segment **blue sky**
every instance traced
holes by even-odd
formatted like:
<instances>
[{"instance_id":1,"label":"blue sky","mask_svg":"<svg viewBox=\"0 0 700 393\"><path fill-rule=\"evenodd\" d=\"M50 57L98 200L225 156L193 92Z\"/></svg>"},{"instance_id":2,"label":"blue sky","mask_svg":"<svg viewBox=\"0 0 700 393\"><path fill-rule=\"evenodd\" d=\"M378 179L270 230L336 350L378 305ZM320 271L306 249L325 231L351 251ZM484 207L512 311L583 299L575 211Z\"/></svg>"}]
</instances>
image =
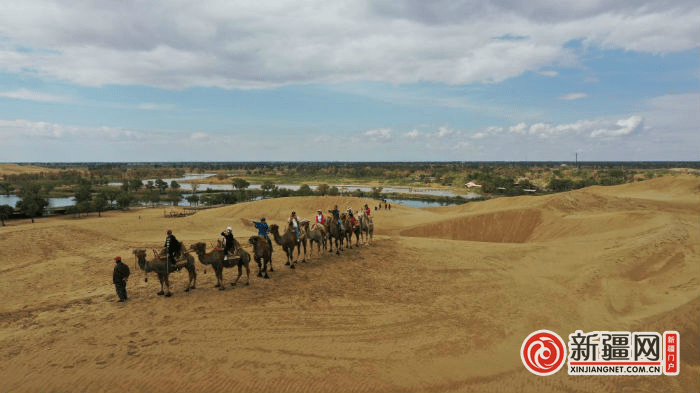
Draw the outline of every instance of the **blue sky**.
<instances>
[{"instance_id":1,"label":"blue sky","mask_svg":"<svg viewBox=\"0 0 700 393\"><path fill-rule=\"evenodd\" d=\"M599 1L584 1L573 4L540 0L515 5L501 1L326 1L314 0L254 2L185 1L61 2L27 0L1 6L0 33L0 162L91 161L402 160L572 160L576 152L584 160L700 160L700 6L693 1L628 1L622 5Z\"/></svg>"}]
</instances>

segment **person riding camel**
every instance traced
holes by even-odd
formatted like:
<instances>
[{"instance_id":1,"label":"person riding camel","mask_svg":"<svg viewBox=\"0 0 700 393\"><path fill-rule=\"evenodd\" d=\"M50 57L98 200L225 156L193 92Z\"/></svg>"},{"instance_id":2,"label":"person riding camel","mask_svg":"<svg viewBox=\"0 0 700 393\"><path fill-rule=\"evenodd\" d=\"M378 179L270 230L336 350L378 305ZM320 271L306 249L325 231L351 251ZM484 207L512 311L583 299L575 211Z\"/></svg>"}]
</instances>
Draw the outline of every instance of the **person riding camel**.
<instances>
[{"instance_id":1,"label":"person riding camel","mask_svg":"<svg viewBox=\"0 0 700 393\"><path fill-rule=\"evenodd\" d=\"M354 215L351 207L347 207L347 213L351 222L351 223L354 228L357 224L356 220L354 217Z\"/></svg>"},{"instance_id":2,"label":"person riding camel","mask_svg":"<svg viewBox=\"0 0 700 393\"><path fill-rule=\"evenodd\" d=\"M318 209L317 212L316 219L316 223L322 225L324 229L326 228L326 224L325 217L323 214L321 209Z\"/></svg>"},{"instance_id":3,"label":"person riding camel","mask_svg":"<svg viewBox=\"0 0 700 393\"><path fill-rule=\"evenodd\" d=\"M258 236L261 236L267 239L270 248L270 252L272 252L272 242L270 237L268 233L269 227L267 223L266 222L266 218L262 217L259 222L253 222L255 226L258 230Z\"/></svg>"},{"instance_id":4,"label":"person riding camel","mask_svg":"<svg viewBox=\"0 0 700 393\"><path fill-rule=\"evenodd\" d=\"M338 208L338 206L336 203L333 210L328 210L328 212L332 214L334 220L335 219L336 220L338 227L338 228L342 228L342 225L340 216L340 212Z\"/></svg>"},{"instance_id":5,"label":"person riding camel","mask_svg":"<svg viewBox=\"0 0 700 393\"><path fill-rule=\"evenodd\" d=\"M180 243L173 234L172 230L168 229L164 247L167 253L167 260L170 270L177 270L176 263L176 256L180 251L181 245Z\"/></svg>"},{"instance_id":6,"label":"person riding camel","mask_svg":"<svg viewBox=\"0 0 700 393\"><path fill-rule=\"evenodd\" d=\"M223 237L223 244L224 260L228 260L228 256L232 255L232 250L235 251L234 247L235 243L234 237L232 231L232 227L228 226L221 234Z\"/></svg>"},{"instance_id":7,"label":"person riding camel","mask_svg":"<svg viewBox=\"0 0 700 393\"><path fill-rule=\"evenodd\" d=\"M369 222L372 222L372 219L370 215L371 213L371 209L366 203L364 206L365 214Z\"/></svg>"},{"instance_id":8,"label":"person riding camel","mask_svg":"<svg viewBox=\"0 0 700 393\"><path fill-rule=\"evenodd\" d=\"M292 211L291 215L288 220L288 223L292 225L294 229L296 237L296 242L300 244L300 230L299 221L296 215L296 211Z\"/></svg>"}]
</instances>

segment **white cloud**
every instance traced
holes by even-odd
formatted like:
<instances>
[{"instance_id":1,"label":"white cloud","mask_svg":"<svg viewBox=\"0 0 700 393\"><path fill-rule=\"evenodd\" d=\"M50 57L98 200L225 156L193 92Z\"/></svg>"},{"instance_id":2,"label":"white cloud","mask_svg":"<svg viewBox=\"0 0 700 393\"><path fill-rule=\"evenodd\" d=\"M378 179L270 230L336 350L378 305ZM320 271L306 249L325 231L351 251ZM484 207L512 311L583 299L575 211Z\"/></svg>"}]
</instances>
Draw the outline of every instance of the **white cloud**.
<instances>
[{"instance_id":1,"label":"white cloud","mask_svg":"<svg viewBox=\"0 0 700 393\"><path fill-rule=\"evenodd\" d=\"M115 127L90 127L70 125L38 121L30 121L22 119L16 120L0 120L0 136L7 140L24 140L31 141L50 140L66 142L100 141L107 142L144 141L149 140L152 135L127 129Z\"/></svg>"},{"instance_id":2,"label":"white cloud","mask_svg":"<svg viewBox=\"0 0 700 393\"><path fill-rule=\"evenodd\" d=\"M483 129L479 132L476 133L471 136L472 139L483 139L490 136L496 135L501 133L505 130L503 127L495 126L488 126Z\"/></svg>"},{"instance_id":3,"label":"white cloud","mask_svg":"<svg viewBox=\"0 0 700 393\"><path fill-rule=\"evenodd\" d=\"M535 134L541 134L546 131L548 127L549 126L543 123L535 123L537 124L532 124L529 129L529 133L530 135Z\"/></svg>"},{"instance_id":4,"label":"white cloud","mask_svg":"<svg viewBox=\"0 0 700 393\"><path fill-rule=\"evenodd\" d=\"M541 75L551 77L555 77L559 75L560 74L556 71L555 71L549 70L551 71L543 71L537 72Z\"/></svg>"},{"instance_id":5,"label":"white cloud","mask_svg":"<svg viewBox=\"0 0 700 393\"><path fill-rule=\"evenodd\" d=\"M381 128L379 129L374 129L365 131L361 134L366 138L367 138L371 141L376 142L386 142L391 141L392 133L391 129L385 128Z\"/></svg>"},{"instance_id":6,"label":"white cloud","mask_svg":"<svg viewBox=\"0 0 700 393\"><path fill-rule=\"evenodd\" d=\"M569 93L571 94L566 94L562 96L559 97L559 99L564 100L576 100L588 97L588 95L584 93Z\"/></svg>"},{"instance_id":7,"label":"white cloud","mask_svg":"<svg viewBox=\"0 0 700 393\"><path fill-rule=\"evenodd\" d=\"M629 135L640 130L643 124L643 118L639 116L633 116L626 119L622 119L615 122L615 126L597 129L591 132L590 136L593 138L600 137L615 137Z\"/></svg>"},{"instance_id":8,"label":"white cloud","mask_svg":"<svg viewBox=\"0 0 700 393\"><path fill-rule=\"evenodd\" d=\"M577 121L573 123L555 124L540 122L532 124L528 127L526 123L522 122L506 128L494 126L486 127L477 133L471 136L472 139L483 139L491 137L508 138L509 135L513 137L520 136L527 136L542 139L554 137L573 136L584 135L590 138L617 137L626 136L639 132L643 125L644 120L642 116L635 115L625 118L616 120L606 119L586 119ZM503 133L507 129L509 133Z\"/></svg>"},{"instance_id":9,"label":"white cloud","mask_svg":"<svg viewBox=\"0 0 700 393\"><path fill-rule=\"evenodd\" d=\"M403 135L406 138L413 139L417 139L422 137L423 135L421 132L415 129L413 130L408 132Z\"/></svg>"},{"instance_id":10,"label":"white cloud","mask_svg":"<svg viewBox=\"0 0 700 393\"><path fill-rule=\"evenodd\" d=\"M63 95L58 95L33 91L22 88L17 90L11 91L0 92L0 97L4 97L17 99L35 101L42 102L67 103L73 101L72 97L67 96Z\"/></svg>"},{"instance_id":11,"label":"white cloud","mask_svg":"<svg viewBox=\"0 0 700 393\"><path fill-rule=\"evenodd\" d=\"M584 82L589 83L595 83L599 82L599 79L597 77L593 77L589 76L584 79Z\"/></svg>"},{"instance_id":12,"label":"white cloud","mask_svg":"<svg viewBox=\"0 0 700 393\"><path fill-rule=\"evenodd\" d=\"M433 82L459 84L501 81L531 71L554 77L551 67L579 64L575 53L565 45L572 40L581 40L584 45L661 54L698 48L700 29L697 18L700 7L696 2L681 0L672 3L643 0L622 3L597 1L573 3L536 0L531 2L475 1L457 2L444 0L379 2L366 0L343 2L317 0L231 3L214 0L204 0L194 3L163 0L144 2L88 2L76 8L72 3L25 0L4 7L0 17L0 72L25 73L39 78L68 81L88 86L112 84L143 85L182 89L192 86L214 86L226 88L251 88L310 83L338 83L356 81L377 81L395 83ZM17 46L34 49L29 51L16 51Z\"/></svg>"},{"instance_id":13,"label":"white cloud","mask_svg":"<svg viewBox=\"0 0 700 393\"><path fill-rule=\"evenodd\" d=\"M526 134L526 130L527 126L524 122L521 122L514 126L509 126L509 133L522 134L522 135Z\"/></svg>"},{"instance_id":14,"label":"white cloud","mask_svg":"<svg viewBox=\"0 0 700 393\"><path fill-rule=\"evenodd\" d=\"M190 135L190 138L194 141L207 141L210 139L210 135L208 133L199 131L201 132L195 132Z\"/></svg>"},{"instance_id":15,"label":"white cloud","mask_svg":"<svg viewBox=\"0 0 700 393\"><path fill-rule=\"evenodd\" d=\"M438 130L434 135L438 138L444 138L449 137L455 134L455 130L453 130L445 126L441 126Z\"/></svg>"}]
</instances>

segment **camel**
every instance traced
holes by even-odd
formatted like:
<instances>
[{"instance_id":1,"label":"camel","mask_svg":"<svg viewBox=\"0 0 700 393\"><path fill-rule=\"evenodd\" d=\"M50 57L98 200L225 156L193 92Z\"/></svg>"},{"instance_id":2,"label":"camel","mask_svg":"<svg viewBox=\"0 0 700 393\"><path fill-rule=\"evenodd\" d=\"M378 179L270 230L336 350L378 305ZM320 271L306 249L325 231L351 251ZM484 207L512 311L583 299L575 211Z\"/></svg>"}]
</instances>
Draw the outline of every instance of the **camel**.
<instances>
[{"instance_id":1,"label":"camel","mask_svg":"<svg viewBox=\"0 0 700 393\"><path fill-rule=\"evenodd\" d=\"M185 292L189 292L190 289L195 289L196 281L196 268L194 262L194 258L187 252L181 253L180 261L177 262L174 269L167 263L167 257L157 257L150 261L145 258L147 254L145 249L134 249L133 253L137 258L139 267L146 273L155 272L157 275L161 285L161 290L156 294L168 297L172 296L170 289L169 276L170 274L183 268L186 268L189 274L189 281Z\"/></svg>"},{"instance_id":2,"label":"camel","mask_svg":"<svg viewBox=\"0 0 700 393\"><path fill-rule=\"evenodd\" d=\"M305 258L306 254L306 242L305 233L300 229L300 239L302 239L299 244L296 241L296 236L292 228L290 231L290 224L284 234L280 236L279 231L279 226L273 223L270 227L270 231L273 235L275 242L283 248L287 256L287 261L285 264L294 269L297 262L293 260L293 253L295 246L297 249L297 260L299 256L301 244L304 244L304 259L302 259L302 263L306 262Z\"/></svg>"},{"instance_id":3,"label":"camel","mask_svg":"<svg viewBox=\"0 0 700 393\"><path fill-rule=\"evenodd\" d=\"M254 248L253 257L259 268L258 277L263 277L263 272L265 280L270 278L267 272L267 268L268 262L270 265L270 272L274 272L272 265L271 255L272 253L270 245L268 242L268 239L262 236L251 236L249 239L249 243L253 245Z\"/></svg>"},{"instance_id":4,"label":"camel","mask_svg":"<svg viewBox=\"0 0 700 393\"><path fill-rule=\"evenodd\" d=\"M308 237L310 250L309 259L311 259L313 251L313 243L316 242L317 246L318 254L320 255L322 244L324 252L327 248L326 239L326 231L325 226L319 223L314 223L314 225L309 228L309 223L307 220L304 225L304 229Z\"/></svg>"},{"instance_id":5,"label":"camel","mask_svg":"<svg viewBox=\"0 0 700 393\"><path fill-rule=\"evenodd\" d=\"M217 280L215 287L220 290L224 290L225 286L223 282L223 268L238 267L238 275L235 281L231 283L231 286L235 286L242 275L242 268L245 267L247 276L246 285L249 285L249 277L250 271L249 266L250 258L250 254L241 248L239 243L235 240L233 255L235 256L224 259L223 249L217 248L206 254L206 244L203 242L196 243L191 245L191 249L195 251L201 263L205 265L211 265L215 273Z\"/></svg>"},{"instance_id":6,"label":"camel","mask_svg":"<svg viewBox=\"0 0 700 393\"><path fill-rule=\"evenodd\" d=\"M359 244L359 226L353 226L349 216L344 213L341 216L341 221L343 225L344 233L348 248L352 248L351 241L353 233L356 235L356 246L360 245Z\"/></svg>"},{"instance_id":7,"label":"camel","mask_svg":"<svg viewBox=\"0 0 700 393\"><path fill-rule=\"evenodd\" d=\"M330 251L333 252L333 240L330 239L335 239L336 251L336 255L339 255L339 252L343 250L343 240L344 238L343 227L338 225L337 220L332 218L327 221L328 229L328 242L330 246Z\"/></svg>"},{"instance_id":8,"label":"camel","mask_svg":"<svg viewBox=\"0 0 700 393\"><path fill-rule=\"evenodd\" d=\"M359 223L360 233L363 239L363 244L372 244L373 238L373 233L374 225L372 221L369 216L367 216L364 212L360 212L359 217Z\"/></svg>"}]
</instances>

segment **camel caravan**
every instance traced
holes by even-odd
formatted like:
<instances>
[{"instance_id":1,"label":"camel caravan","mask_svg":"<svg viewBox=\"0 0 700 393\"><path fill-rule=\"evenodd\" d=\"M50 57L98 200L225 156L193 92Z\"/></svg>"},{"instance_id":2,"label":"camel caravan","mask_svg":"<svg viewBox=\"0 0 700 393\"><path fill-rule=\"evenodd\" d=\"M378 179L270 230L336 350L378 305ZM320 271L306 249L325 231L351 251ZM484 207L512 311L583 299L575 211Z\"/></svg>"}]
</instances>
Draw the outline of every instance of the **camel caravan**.
<instances>
[{"instance_id":1,"label":"camel caravan","mask_svg":"<svg viewBox=\"0 0 700 393\"><path fill-rule=\"evenodd\" d=\"M336 256L346 248L351 249L353 234L355 238L355 247L362 245L372 245L374 226L367 205L355 213L349 208L341 213L336 205L334 209L328 211L331 215L327 218L319 208L315 217L315 222L297 217L294 211L289 218L281 234L279 224L268 225L265 218L255 221L251 221L258 230L258 234L249 238L246 247L252 247L249 253L233 236L231 226L221 233L222 238L210 244L208 251L206 242L196 242L187 248L177 240L171 230L168 230L164 246L158 251L153 248L153 258L149 259L146 249L136 249L132 252L138 266L145 274L145 282L148 282L148 273L155 272L161 285L158 295L172 296L169 275L184 269L188 271L189 279L185 292L195 289L197 274L193 252L204 267L204 274L210 265L216 276L215 288L222 290L226 288L223 277L224 268L238 268L237 278L229 284L234 288L241 277L244 267L246 272L245 285L250 285L250 260L254 260L258 267L257 276L266 279L270 278L269 272L274 272L272 261L273 241L284 250L286 261L285 265L294 270L301 256L301 263L307 263L307 245L309 262L313 255L313 247L315 242L318 255L328 252L333 253L334 242Z\"/></svg>"}]
</instances>

